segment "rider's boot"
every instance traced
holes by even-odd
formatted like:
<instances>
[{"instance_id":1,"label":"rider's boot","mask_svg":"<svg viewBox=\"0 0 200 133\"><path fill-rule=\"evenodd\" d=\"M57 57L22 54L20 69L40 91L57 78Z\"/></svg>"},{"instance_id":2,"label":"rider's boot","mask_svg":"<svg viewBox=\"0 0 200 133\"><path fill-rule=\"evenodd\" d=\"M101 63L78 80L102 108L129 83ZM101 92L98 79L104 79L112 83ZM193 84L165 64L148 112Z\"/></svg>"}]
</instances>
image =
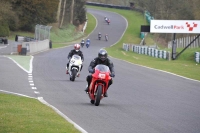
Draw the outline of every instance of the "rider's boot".
<instances>
[{"instance_id":1,"label":"rider's boot","mask_svg":"<svg viewBox=\"0 0 200 133\"><path fill-rule=\"evenodd\" d=\"M104 94L104 97L108 97L107 90Z\"/></svg>"},{"instance_id":2,"label":"rider's boot","mask_svg":"<svg viewBox=\"0 0 200 133\"><path fill-rule=\"evenodd\" d=\"M68 69L67 67L66 70L66 74L69 74Z\"/></svg>"},{"instance_id":3,"label":"rider's boot","mask_svg":"<svg viewBox=\"0 0 200 133\"><path fill-rule=\"evenodd\" d=\"M89 90L89 88L87 84L85 91L87 94Z\"/></svg>"}]
</instances>

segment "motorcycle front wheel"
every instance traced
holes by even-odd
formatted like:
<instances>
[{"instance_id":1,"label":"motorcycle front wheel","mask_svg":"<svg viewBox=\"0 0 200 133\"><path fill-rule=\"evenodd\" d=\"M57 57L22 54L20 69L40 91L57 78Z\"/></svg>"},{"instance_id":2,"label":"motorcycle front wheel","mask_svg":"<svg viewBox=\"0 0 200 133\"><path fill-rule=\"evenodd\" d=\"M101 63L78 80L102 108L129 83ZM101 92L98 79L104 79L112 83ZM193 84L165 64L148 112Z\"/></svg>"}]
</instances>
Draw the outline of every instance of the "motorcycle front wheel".
<instances>
[{"instance_id":1,"label":"motorcycle front wheel","mask_svg":"<svg viewBox=\"0 0 200 133\"><path fill-rule=\"evenodd\" d=\"M72 69L72 76L70 78L71 81L75 81L76 76L77 74L77 70L76 69Z\"/></svg>"},{"instance_id":2,"label":"motorcycle front wheel","mask_svg":"<svg viewBox=\"0 0 200 133\"><path fill-rule=\"evenodd\" d=\"M97 90L95 98L95 106L98 106L100 103L102 92L102 87L103 86L99 85L97 86Z\"/></svg>"}]
</instances>

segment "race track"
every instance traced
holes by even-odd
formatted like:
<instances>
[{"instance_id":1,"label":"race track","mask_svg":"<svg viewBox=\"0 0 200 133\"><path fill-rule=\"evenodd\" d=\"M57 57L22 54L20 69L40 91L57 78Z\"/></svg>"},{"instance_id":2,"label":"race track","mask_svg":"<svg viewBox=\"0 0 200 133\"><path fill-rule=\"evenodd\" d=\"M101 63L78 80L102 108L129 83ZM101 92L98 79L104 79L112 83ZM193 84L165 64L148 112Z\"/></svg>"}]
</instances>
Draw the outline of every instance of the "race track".
<instances>
[{"instance_id":1,"label":"race track","mask_svg":"<svg viewBox=\"0 0 200 133\"><path fill-rule=\"evenodd\" d=\"M76 78L75 82L71 82L68 75L65 74L65 69L67 61L67 56L69 52L74 46L71 46L59 49L54 49L35 55L34 54L33 67L33 80L39 94L36 97L43 97L44 100L58 109L89 133L200 133L200 82L191 80L181 77L160 71L136 65L110 57L114 64L116 74L113 85L112 84L108 91L108 98L104 98L98 107L91 104L89 98L84 91L86 84L86 76L89 74L87 70L89 64L92 59L97 56L99 48L108 47L119 41L127 26L126 20L118 14L92 9L88 9L88 12L94 15L98 22L97 27L89 37L91 41L91 45L88 49L84 47L81 50L83 51L85 59L83 69L79 78ZM109 35L109 40L107 43L103 38L100 42L97 37L98 32ZM104 20L104 16L111 18L111 24L107 25ZM23 92L34 96L33 92ZM20 70L13 68L8 68L19 72ZM23 73L22 78L28 76ZM4 70L1 65L0 70ZM12 63L4 61L10 64Z\"/></svg>"}]
</instances>

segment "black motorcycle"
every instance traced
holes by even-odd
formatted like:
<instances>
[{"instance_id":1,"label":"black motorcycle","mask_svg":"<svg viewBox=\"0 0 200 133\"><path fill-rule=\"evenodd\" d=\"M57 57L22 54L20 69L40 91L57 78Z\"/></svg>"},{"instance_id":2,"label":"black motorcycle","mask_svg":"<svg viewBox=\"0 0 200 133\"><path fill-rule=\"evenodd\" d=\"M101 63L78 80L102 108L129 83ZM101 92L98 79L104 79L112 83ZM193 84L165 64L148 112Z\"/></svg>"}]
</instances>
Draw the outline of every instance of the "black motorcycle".
<instances>
[{"instance_id":1,"label":"black motorcycle","mask_svg":"<svg viewBox=\"0 0 200 133\"><path fill-rule=\"evenodd\" d=\"M84 47L85 42L82 41L81 43L81 47Z\"/></svg>"},{"instance_id":2,"label":"black motorcycle","mask_svg":"<svg viewBox=\"0 0 200 133\"><path fill-rule=\"evenodd\" d=\"M98 35L98 39L101 40L101 35Z\"/></svg>"}]
</instances>

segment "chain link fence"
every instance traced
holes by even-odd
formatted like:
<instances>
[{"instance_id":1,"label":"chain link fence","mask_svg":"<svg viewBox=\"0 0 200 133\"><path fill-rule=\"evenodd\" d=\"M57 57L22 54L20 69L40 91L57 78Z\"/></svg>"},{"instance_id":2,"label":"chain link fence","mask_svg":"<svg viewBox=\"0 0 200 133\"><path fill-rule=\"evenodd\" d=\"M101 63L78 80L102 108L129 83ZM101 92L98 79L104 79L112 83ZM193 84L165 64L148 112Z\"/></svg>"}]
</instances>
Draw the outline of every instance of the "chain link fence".
<instances>
[{"instance_id":1,"label":"chain link fence","mask_svg":"<svg viewBox=\"0 0 200 133\"><path fill-rule=\"evenodd\" d=\"M37 24L35 27L35 40L41 41L47 39L51 40L50 39L50 30L52 27L53 26L49 26L41 25Z\"/></svg>"}]
</instances>

